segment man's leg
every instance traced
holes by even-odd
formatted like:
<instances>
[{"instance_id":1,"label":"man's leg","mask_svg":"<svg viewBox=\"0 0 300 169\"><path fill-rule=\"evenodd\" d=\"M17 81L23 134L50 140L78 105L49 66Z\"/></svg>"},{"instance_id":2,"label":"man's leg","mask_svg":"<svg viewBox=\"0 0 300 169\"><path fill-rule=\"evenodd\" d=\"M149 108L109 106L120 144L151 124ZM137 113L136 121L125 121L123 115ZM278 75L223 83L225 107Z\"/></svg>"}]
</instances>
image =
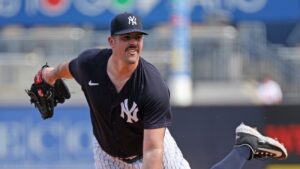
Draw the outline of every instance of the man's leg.
<instances>
[{"instance_id":1,"label":"man's leg","mask_svg":"<svg viewBox=\"0 0 300 169\"><path fill-rule=\"evenodd\" d=\"M189 163L187 161L183 156L183 155L177 144L171 134L167 128L166 130L164 140L164 154L163 163L164 169L190 169Z\"/></svg>"},{"instance_id":2,"label":"man's leg","mask_svg":"<svg viewBox=\"0 0 300 169\"><path fill-rule=\"evenodd\" d=\"M213 166L211 169L240 169L243 167L247 160L250 160L254 158L261 158L272 157L281 160L287 158L287 152L284 146L280 143L272 138L261 135L256 129L246 126L243 123L236 128L236 141L233 150L221 161Z\"/></svg>"},{"instance_id":3,"label":"man's leg","mask_svg":"<svg viewBox=\"0 0 300 169\"><path fill-rule=\"evenodd\" d=\"M251 153L252 153L250 148L246 146L240 146L242 147L237 147L233 148L231 152L221 161L214 165L211 169L241 169L244 165L251 155Z\"/></svg>"}]
</instances>

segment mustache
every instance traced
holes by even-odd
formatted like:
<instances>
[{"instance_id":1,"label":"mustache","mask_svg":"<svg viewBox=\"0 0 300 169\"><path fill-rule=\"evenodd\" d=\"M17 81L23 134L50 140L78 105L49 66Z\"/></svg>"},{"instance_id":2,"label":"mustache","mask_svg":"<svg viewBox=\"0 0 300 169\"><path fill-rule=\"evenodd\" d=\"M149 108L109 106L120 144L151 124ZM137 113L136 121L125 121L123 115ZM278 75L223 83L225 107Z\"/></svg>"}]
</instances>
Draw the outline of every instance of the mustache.
<instances>
[{"instance_id":1,"label":"mustache","mask_svg":"<svg viewBox=\"0 0 300 169\"><path fill-rule=\"evenodd\" d=\"M127 51L131 49L137 49L135 50L139 51L139 48L135 45L130 45L124 50Z\"/></svg>"}]
</instances>

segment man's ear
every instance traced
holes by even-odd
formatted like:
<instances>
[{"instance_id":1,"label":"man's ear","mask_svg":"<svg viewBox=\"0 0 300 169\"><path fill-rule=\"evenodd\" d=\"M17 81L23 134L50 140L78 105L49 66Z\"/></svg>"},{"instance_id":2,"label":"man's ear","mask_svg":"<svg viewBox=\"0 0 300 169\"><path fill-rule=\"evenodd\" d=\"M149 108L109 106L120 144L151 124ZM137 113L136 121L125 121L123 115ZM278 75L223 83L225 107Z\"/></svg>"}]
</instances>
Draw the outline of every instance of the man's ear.
<instances>
[{"instance_id":1,"label":"man's ear","mask_svg":"<svg viewBox=\"0 0 300 169\"><path fill-rule=\"evenodd\" d=\"M111 36L108 37L108 42L111 47L114 45L114 38Z\"/></svg>"}]
</instances>

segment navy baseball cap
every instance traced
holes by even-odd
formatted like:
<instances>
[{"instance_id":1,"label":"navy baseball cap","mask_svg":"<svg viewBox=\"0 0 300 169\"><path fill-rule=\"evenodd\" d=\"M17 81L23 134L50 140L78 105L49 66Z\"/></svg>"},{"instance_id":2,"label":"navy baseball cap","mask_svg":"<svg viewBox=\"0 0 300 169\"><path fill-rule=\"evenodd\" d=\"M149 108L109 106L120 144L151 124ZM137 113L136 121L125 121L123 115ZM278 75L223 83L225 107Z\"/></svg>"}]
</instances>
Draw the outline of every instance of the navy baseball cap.
<instances>
[{"instance_id":1,"label":"navy baseball cap","mask_svg":"<svg viewBox=\"0 0 300 169\"><path fill-rule=\"evenodd\" d=\"M131 13L124 13L117 15L111 22L111 28L110 26L111 31L111 35L117 35L129 33L134 32L139 32L145 35L149 35L143 30L143 26L140 18L137 16Z\"/></svg>"}]
</instances>

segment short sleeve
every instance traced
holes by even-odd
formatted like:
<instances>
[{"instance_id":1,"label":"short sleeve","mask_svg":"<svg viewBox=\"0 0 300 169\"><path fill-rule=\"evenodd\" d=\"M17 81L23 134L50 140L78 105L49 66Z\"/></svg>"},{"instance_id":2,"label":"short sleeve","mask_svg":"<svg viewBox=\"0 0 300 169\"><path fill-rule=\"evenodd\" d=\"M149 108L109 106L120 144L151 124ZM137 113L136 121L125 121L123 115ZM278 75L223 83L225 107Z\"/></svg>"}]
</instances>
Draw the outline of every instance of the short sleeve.
<instances>
[{"instance_id":1,"label":"short sleeve","mask_svg":"<svg viewBox=\"0 0 300 169\"><path fill-rule=\"evenodd\" d=\"M88 62L89 58L95 56L98 52L99 54L100 49L88 49L83 52L76 58L70 61L69 66L69 68L70 72L76 81L82 86L83 82L83 74L84 76L83 70L84 72L83 64L86 62Z\"/></svg>"},{"instance_id":2,"label":"short sleeve","mask_svg":"<svg viewBox=\"0 0 300 169\"><path fill-rule=\"evenodd\" d=\"M149 129L167 127L171 125L171 113L170 98L170 94L168 88L160 76L156 75L158 76L152 76L149 81L148 79L146 90L145 88L144 109L144 127L145 129Z\"/></svg>"},{"instance_id":3,"label":"short sleeve","mask_svg":"<svg viewBox=\"0 0 300 169\"><path fill-rule=\"evenodd\" d=\"M78 60L80 59L76 58L72 60L71 61L69 64L69 69L72 75L77 82L78 82L81 86L82 82L80 74L79 63L78 63L79 61Z\"/></svg>"}]
</instances>

